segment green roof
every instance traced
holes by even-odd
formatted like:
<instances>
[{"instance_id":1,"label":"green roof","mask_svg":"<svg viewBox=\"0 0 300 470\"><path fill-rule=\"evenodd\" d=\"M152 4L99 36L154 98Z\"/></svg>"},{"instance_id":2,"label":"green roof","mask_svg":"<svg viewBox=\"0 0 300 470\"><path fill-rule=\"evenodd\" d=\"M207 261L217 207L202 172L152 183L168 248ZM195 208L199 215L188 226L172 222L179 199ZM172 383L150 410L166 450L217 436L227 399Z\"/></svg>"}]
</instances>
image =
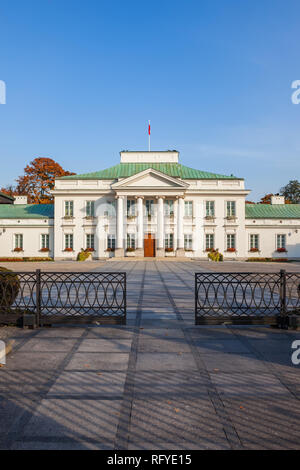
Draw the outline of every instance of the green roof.
<instances>
[{"instance_id":1,"label":"green roof","mask_svg":"<svg viewBox=\"0 0 300 470\"><path fill-rule=\"evenodd\" d=\"M293 219L300 218L300 204L278 204L273 205L269 204L246 204L246 218L271 218L282 219L289 218Z\"/></svg>"},{"instance_id":2,"label":"green roof","mask_svg":"<svg viewBox=\"0 0 300 470\"><path fill-rule=\"evenodd\" d=\"M121 163L106 169L95 172L78 175L65 176L57 179L81 180L98 179L111 179L126 178L134 175L138 173L151 168L172 177L184 179L243 179L232 176L227 176L194 169L182 165L178 163L154 163L150 162L148 163Z\"/></svg>"},{"instance_id":3,"label":"green roof","mask_svg":"<svg viewBox=\"0 0 300 470\"><path fill-rule=\"evenodd\" d=\"M2 196L11 200L14 200L14 197L2 192L0 192L0 196Z\"/></svg>"},{"instance_id":4,"label":"green roof","mask_svg":"<svg viewBox=\"0 0 300 470\"><path fill-rule=\"evenodd\" d=\"M0 219L37 219L54 218L54 204L0 204Z\"/></svg>"}]
</instances>

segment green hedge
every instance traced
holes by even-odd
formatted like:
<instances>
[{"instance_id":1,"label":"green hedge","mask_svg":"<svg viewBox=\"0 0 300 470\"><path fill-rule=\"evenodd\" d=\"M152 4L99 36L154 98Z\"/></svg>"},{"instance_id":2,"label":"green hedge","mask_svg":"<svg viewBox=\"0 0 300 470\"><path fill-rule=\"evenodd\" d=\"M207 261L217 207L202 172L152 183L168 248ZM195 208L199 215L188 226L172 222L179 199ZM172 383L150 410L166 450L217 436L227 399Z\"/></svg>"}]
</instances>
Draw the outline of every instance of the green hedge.
<instances>
[{"instance_id":1,"label":"green hedge","mask_svg":"<svg viewBox=\"0 0 300 470\"><path fill-rule=\"evenodd\" d=\"M17 297L20 289L20 283L19 278L16 273L4 267L0 267L0 308L9 308L13 303Z\"/></svg>"}]
</instances>

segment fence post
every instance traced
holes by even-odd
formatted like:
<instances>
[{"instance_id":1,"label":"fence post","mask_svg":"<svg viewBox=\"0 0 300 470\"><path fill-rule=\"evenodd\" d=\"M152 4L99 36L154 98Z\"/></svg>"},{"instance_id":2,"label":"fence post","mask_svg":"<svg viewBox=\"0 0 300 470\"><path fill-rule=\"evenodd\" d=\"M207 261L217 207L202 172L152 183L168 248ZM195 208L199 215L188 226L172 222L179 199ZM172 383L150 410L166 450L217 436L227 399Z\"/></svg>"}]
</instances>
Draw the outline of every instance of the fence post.
<instances>
[{"instance_id":1,"label":"fence post","mask_svg":"<svg viewBox=\"0 0 300 470\"><path fill-rule=\"evenodd\" d=\"M286 315L287 312L286 307L286 270L282 269L280 271L280 325L282 328L286 327L286 320L287 322Z\"/></svg>"},{"instance_id":2,"label":"fence post","mask_svg":"<svg viewBox=\"0 0 300 470\"><path fill-rule=\"evenodd\" d=\"M127 274L125 271L124 276L124 307L124 311L125 319L124 323L126 326L127 320Z\"/></svg>"},{"instance_id":3,"label":"fence post","mask_svg":"<svg viewBox=\"0 0 300 470\"><path fill-rule=\"evenodd\" d=\"M42 270L38 269L36 271L36 324L38 328L40 325L41 304L41 271Z\"/></svg>"},{"instance_id":4,"label":"fence post","mask_svg":"<svg viewBox=\"0 0 300 470\"><path fill-rule=\"evenodd\" d=\"M198 301L197 296L198 292L197 291L197 273L195 273L195 278L194 293L195 299L194 297L195 311L195 325L197 325L197 299Z\"/></svg>"}]
</instances>

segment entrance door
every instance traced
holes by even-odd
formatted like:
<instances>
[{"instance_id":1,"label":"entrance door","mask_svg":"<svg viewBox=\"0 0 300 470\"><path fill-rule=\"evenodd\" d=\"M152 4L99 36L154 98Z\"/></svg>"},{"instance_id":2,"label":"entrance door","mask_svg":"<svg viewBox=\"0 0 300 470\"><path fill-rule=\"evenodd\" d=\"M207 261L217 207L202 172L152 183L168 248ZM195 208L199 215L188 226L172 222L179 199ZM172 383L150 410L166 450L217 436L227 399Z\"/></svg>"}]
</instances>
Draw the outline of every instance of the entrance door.
<instances>
[{"instance_id":1,"label":"entrance door","mask_svg":"<svg viewBox=\"0 0 300 470\"><path fill-rule=\"evenodd\" d=\"M154 257L155 255L155 241L154 234L149 233L145 235L144 244L144 257Z\"/></svg>"}]
</instances>

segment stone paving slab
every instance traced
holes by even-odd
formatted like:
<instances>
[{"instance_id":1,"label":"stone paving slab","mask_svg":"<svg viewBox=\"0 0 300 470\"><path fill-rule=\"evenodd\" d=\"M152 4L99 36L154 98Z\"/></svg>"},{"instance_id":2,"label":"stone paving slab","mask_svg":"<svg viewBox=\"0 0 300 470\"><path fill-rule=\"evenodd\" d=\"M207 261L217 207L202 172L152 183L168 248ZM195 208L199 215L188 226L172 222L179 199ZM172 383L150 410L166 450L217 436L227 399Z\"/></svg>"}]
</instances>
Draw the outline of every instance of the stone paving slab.
<instances>
[{"instance_id":1,"label":"stone paving slab","mask_svg":"<svg viewBox=\"0 0 300 470\"><path fill-rule=\"evenodd\" d=\"M140 352L138 356L136 368L139 370L182 370L196 369L196 365L194 360L192 354L188 353L164 353L156 352L154 353Z\"/></svg>"},{"instance_id":2,"label":"stone paving slab","mask_svg":"<svg viewBox=\"0 0 300 470\"><path fill-rule=\"evenodd\" d=\"M9 358L9 370L19 370L21 371L26 370L30 371L35 370L39 371L56 370L61 362L64 360L67 355L67 352L47 352L35 351L27 352L22 351L18 352L13 352Z\"/></svg>"},{"instance_id":3,"label":"stone paving slab","mask_svg":"<svg viewBox=\"0 0 300 470\"><path fill-rule=\"evenodd\" d=\"M58 337L44 338L36 337L38 338L29 339L20 349L21 352L50 352L48 353L55 352L63 352L70 351L74 346L76 339L67 339Z\"/></svg>"},{"instance_id":4,"label":"stone paving slab","mask_svg":"<svg viewBox=\"0 0 300 470\"><path fill-rule=\"evenodd\" d=\"M126 372L118 372L104 371L100 372L80 371L66 371L61 373L56 381L47 393L47 398L51 398L53 396L70 396L81 397L85 396L94 397L98 396L113 397L121 397L123 394L123 390L126 377Z\"/></svg>"},{"instance_id":5,"label":"stone paving slab","mask_svg":"<svg viewBox=\"0 0 300 470\"><path fill-rule=\"evenodd\" d=\"M122 339L103 339L97 338L95 339L84 339L78 348L78 352L105 352L103 353L110 352L124 352L129 353L131 348L132 340Z\"/></svg>"},{"instance_id":6,"label":"stone paving slab","mask_svg":"<svg viewBox=\"0 0 300 470\"><path fill-rule=\"evenodd\" d=\"M70 361L66 367L66 370L81 370L79 369L88 370L90 369L95 370L115 370L126 370L128 365L129 354L124 353L104 352L106 353L100 352L102 353L94 352L90 353L86 352L78 352L73 355Z\"/></svg>"}]
</instances>

